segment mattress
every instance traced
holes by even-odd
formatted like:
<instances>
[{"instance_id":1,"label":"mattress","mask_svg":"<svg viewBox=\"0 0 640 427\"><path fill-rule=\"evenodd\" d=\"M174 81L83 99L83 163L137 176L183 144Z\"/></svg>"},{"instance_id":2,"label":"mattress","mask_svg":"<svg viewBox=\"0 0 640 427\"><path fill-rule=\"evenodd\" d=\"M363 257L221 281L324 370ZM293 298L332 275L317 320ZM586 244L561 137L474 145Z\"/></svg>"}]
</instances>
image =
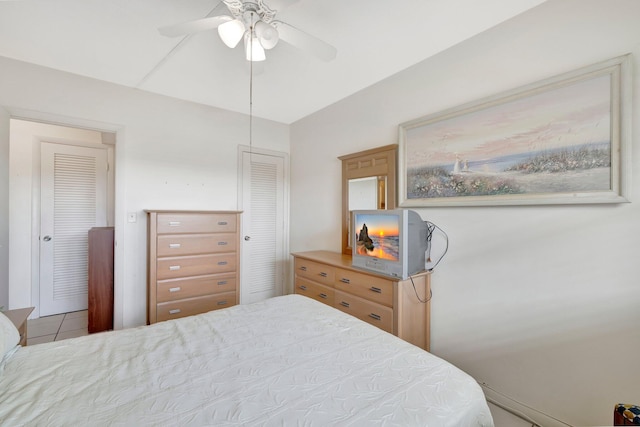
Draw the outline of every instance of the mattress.
<instances>
[{"instance_id":1,"label":"mattress","mask_svg":"<svg viewBox=\"0 0 640 427\"><path fill-rule=\"evenodd\" d=\"M249 305L243 305L152 325L20 348L2 362L0 377L0 425L24 425L71 426L86 425L143 426L236 426L240 425L281 426L493 426L492 419L482 391L474 379L448 362L353 317L303 296L288 295Z\"/></svg>"}]
</instances>

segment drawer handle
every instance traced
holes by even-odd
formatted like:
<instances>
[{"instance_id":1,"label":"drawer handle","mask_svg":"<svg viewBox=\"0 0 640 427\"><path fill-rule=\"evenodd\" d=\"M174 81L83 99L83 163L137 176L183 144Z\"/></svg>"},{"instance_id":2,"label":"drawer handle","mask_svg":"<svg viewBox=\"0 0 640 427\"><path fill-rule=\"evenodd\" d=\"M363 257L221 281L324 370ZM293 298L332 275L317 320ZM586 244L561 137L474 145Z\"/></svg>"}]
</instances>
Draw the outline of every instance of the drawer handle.
<instances>
[{"instance_id":1,"label":"drawer handle","mask_svg":"<svg viewBox=\"0 0 640 427\"><path fill-rule=\"evenodd\" d=\"M370 290L377 293L382 293L382 292L381 288L375 287L371 287Z\"/></svg>"},{"instance_id":2,"label":"drawer handle","mask_svg":"<svg viewBox=\"0 0 640 427\"><path fill-rule=\"evenodd\" d=\"M179 265L175 265L173 266L169 266L169 270L172 271L176 271L181 269L181 266Z\"/></svg>"},{"instance_id":3,"label":"drawer handle","mask_svg":"<svg viewBox=\"0 0 640 427\"><path fill-rule=\"evenodd\" d=\"M220 285L225 285L229 282L225 280L223 281L218 281L217 284Z\"/></svg>"},{"instance_id":4,"label":"drawer handle","mask_svg":"<svg viewBox=\"0 0 640 427\"><path fill-rule=\"evenodd\" d=\"M381 320L381 316L374 313L370 313L369 316L370 317L376 320Z\"/></svg>"},{"instance_id":5,"label":"drawer handle","mask_svg":"<svg viewBox=\"0 0 640 427\"><path fill-rule=\"evenodd\" d=\"M327 294L324 293L320 293L319 295L321 298L326 299L328 298Z\"/></svg>"},{"instance_id":6,"label":"drawer handle","mask_svg":"<svg viewBox=\"0 0 640 427\"><path fill-rule=\"evenodd\" d=\"M322 272L318 274L322 277L327 277L327 273L326 272Z\"/></svg>"},{"instance_id":7,"label":"drawer handle","mask_svg":"<svg viewBox=\"0 0 640 427\"><path fill-rule=\"evenodd\" d=\"M299 269L302 271L307 271L307 267L305 266L301 266Z\"/></svg>"},{"instance_id":8,"label":"drawer handle","mask_svg":"<svg viewBox=\"0 0 640 427\"><path fill-rule=\"evenodd\" d=\"M179 309L171 309L173 310L169 310L169 314L177 314L181 312L181 310Z\"/></svg>"},{"instance_id":9,"label":"drawer handle","mask_svg":"<svg viewBox=\"0 0 640 427\"><path fill-rule=\"evenodd\" d=\"M179 243L170 243L169 246L170 249L176 249L181 247L181 244Z\"/></svg>"},{"instance_id":10,"label":"drawer handle","mask_svg":"<svg viewBox=\"0 0 640 427\"><path fill-rule=\"evenodd\" d=\"M229 243L225 241L221 241L217 243L218 245L223 246L228 244Z\"/></svg>"},{"instance_id":11,"label":"drawer handle","mask_svg":"<svg viewBox=\"0 0 640 427\"><path fill-rule=\"evenodd\" d=\"M227 303L226 299L225 301L221 301L217 302L217 305L221 306L222 305L226 305Z\"/></svg>"},{"instance_id":12,"label":"drawer handle","mask_svg":"<svg viewBox=\"0 0 640 427\"><path fill-rule=\"evenodd\" d=\"M342 301L340 304L343 306L348 308L351 305L348 302Z\"/></svg>"},{"instance_id":13,"label":"drawer handle","mask_svg":"<svg viewBox=\"0 0 640 427\"><path fill-rule=\"evenodd\" d=\"M169 226L172 227L180 226L181 224L181 222L179 221L169 221Z\"/></svg>"},{"instance_id":14,"label":"drawer handle","mask_svg":"<svg viewBox=\"0 0 640 427\"><path fill-rule=\"evenodd\" d=\"M306 291L307 289L308 288L304 285L300 285L299 288L300 289Z\"/></svg>"},{"instance_id":15,"label":"drawer handle","mask_svg":"<svg viewBox=\"0 0 640 427\"><path fill-rule=\"evenodd\" d=\"M350 279L346 278L341 278L340 280L341 282L346 284L350 284Z\"/></svg>"},{"instance_id":16,"label":"drawer handle","mask_svg":"<svg viewBox=\"0 0 640 427\"><path fill-rule=\"evenodd\" d=\"M169 288L169 292L177 292L181 291L181 287L171 287L173 288Z\"/></svg>"},{"instance_id":17,"label":"drawer handle","mask_svg":"<svg viewBox=\"0 0 640 427\"><path fill-rule=\"evenodd\" d=\"M219 265L223 266L221 265L226 265L229 263L226 261L220 261L216 264Z\"/></svg>"},{"instance_id":18,"label":"drawer handle","mask_svg":"<svg viewBox=\"0 0 640 427\"><path fill-rule=\"evenodd\" d=\"M220 221L219 220L218 225L228 225L228 222L226 221Z\"/></svg>"}]
</instances>

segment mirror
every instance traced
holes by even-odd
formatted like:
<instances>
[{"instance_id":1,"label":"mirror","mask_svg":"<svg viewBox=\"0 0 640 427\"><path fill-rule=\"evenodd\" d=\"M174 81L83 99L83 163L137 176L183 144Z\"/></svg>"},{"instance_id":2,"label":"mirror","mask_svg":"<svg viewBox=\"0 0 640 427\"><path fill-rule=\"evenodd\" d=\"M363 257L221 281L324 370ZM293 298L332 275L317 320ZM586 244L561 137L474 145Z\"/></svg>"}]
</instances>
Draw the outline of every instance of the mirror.
<instances>
[{"instance_id":1,"label":"mirror","mask_svg":"<svg viewBox=\"0 0 640 427\"><path fill-rule=\"evenodd\" d=\"M338 157L342 162L342 189L343 193L342 210L342 253L351 254L350 237L350 231L351 211L362 209L393 209L396 205L396 169L397 145L386 146Z\"/></svg>"},{"instance_id":2,"label":"mirror","mask_svg":"<svg viewBox=\"0 0 640 427\"><path fill-rule=\"evenodd\" d=\"M348 190L349 198L348 202L349 210L372 209L385 209L386 205L386 176L371 177L352 179L348 180Z\"/></svg>"}]
</instances>

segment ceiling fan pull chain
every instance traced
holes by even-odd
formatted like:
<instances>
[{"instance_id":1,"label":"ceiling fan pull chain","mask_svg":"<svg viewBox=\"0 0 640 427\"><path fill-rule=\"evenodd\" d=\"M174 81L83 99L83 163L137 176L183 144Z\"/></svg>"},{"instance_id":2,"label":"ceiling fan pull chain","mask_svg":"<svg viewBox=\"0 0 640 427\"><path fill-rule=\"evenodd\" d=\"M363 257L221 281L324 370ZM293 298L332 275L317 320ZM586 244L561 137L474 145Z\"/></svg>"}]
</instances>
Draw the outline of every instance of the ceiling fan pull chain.
<instances>
[{"instance_id":1,"label":"ceiling fan pull chain","mask_svg":"<svg viewBox=\"0 0 640 427\"><path fill-rule=\"evenodd\" d=\"M250 156L252 153L252 141L253 119L253 62L253 46L254 38L250 37L250 61L250 71L249 94L249 150ZM250 30L253 34L253 15L252 13Z\"/></svg>"}]
</instances>

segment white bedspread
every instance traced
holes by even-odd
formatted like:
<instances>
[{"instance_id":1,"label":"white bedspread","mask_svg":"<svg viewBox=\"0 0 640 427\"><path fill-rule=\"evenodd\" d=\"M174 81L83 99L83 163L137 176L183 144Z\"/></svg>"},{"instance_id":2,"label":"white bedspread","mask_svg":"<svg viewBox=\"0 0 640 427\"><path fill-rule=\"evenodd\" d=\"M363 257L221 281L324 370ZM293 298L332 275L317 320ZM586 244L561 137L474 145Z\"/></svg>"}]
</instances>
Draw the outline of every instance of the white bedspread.
<instances>
[{"instance_id":1,"label":"white bedspread","mask_svg":"<svg viewBox=\"0 0 640 427\"><path fill-rule=\"evenodd\" d=\"M142 327L21 348L5 361L0 374L0 425L85 426L155 426L254 425L277 426L492 426L492 420L481 389L471 377L445 361L353 317L302 296L290 295L251 305L241 305L204 314Z\"/></svg>"}]
</instances>

